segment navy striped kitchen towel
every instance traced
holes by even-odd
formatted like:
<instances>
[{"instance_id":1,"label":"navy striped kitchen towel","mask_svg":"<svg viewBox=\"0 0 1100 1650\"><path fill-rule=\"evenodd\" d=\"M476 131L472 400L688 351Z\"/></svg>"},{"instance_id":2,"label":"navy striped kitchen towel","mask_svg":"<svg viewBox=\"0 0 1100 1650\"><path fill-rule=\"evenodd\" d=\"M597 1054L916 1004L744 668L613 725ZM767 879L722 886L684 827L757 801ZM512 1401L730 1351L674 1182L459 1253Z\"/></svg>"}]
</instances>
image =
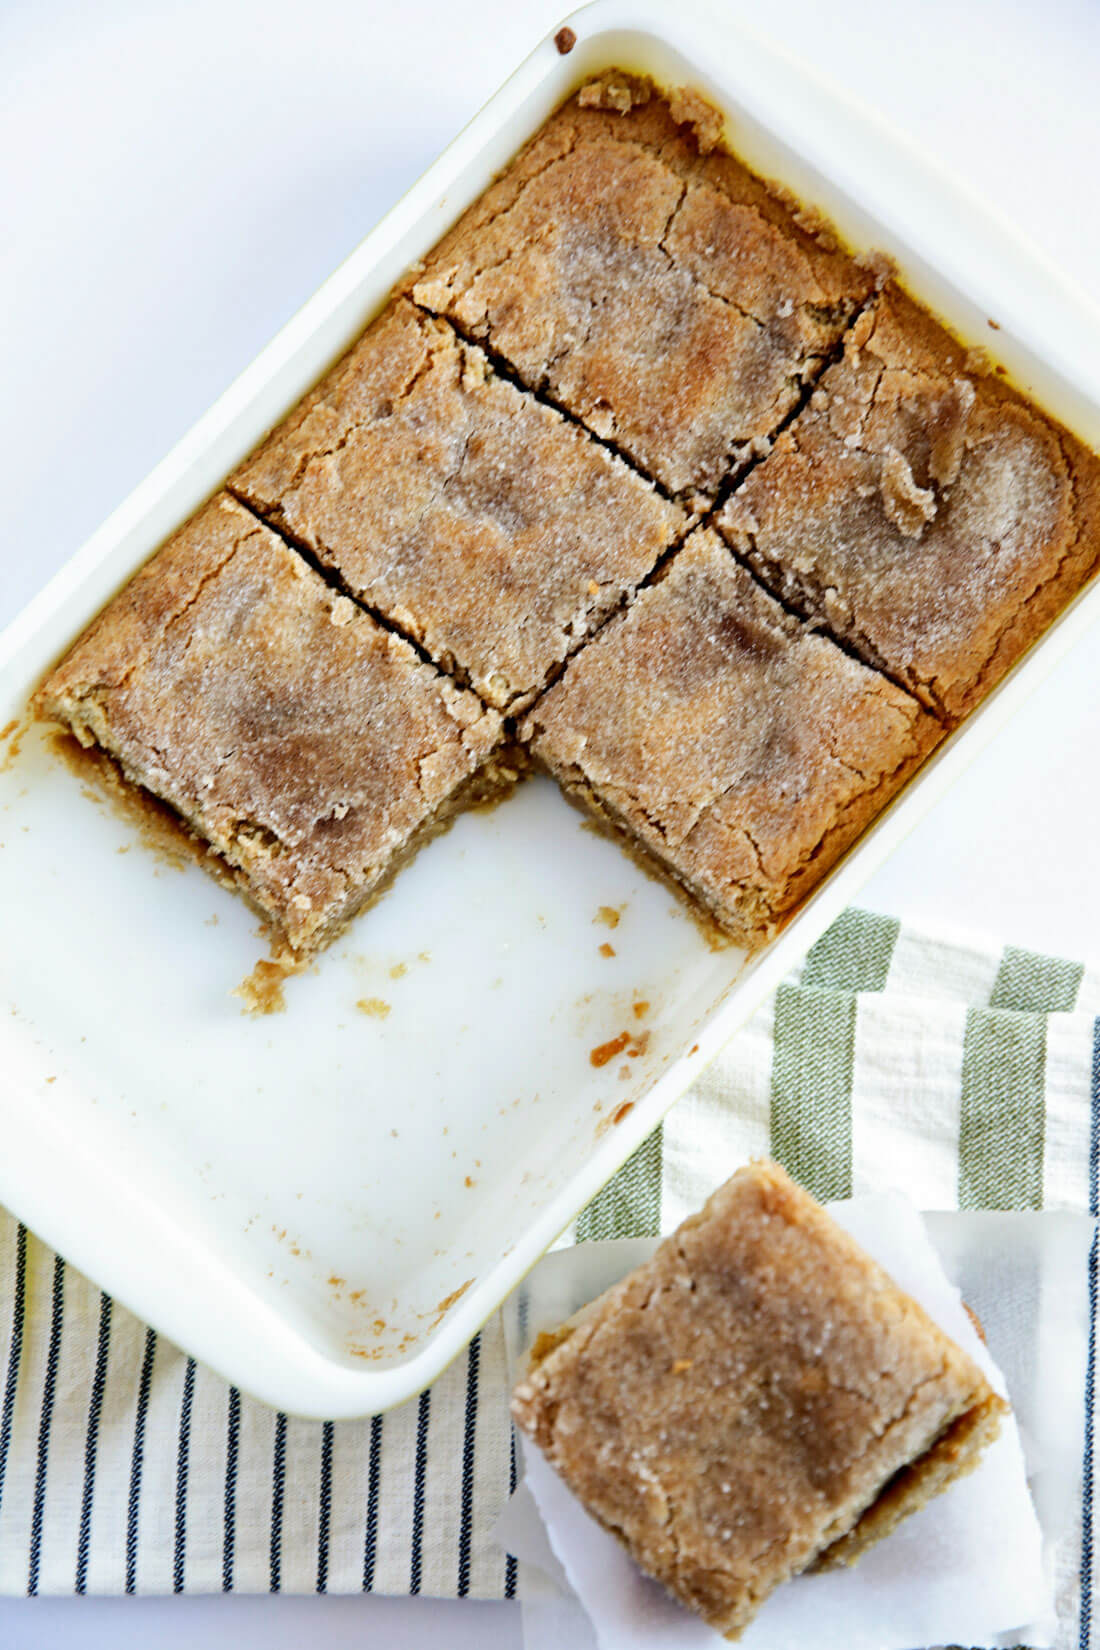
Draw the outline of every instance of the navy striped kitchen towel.
<instances>
[{"instance_id":1,"label":"navy striped kitchen towel","mask_svg":"<svg viewBox=\"0 0 1100 1650\"><path fill-rule=\"evenodd\" d=\"M0 1343L6 1360L0 1390L0 1590L5 1592L366 1591L488 1598L523 1596L523 1569L495 1547L490 1534L515 1477L501 1325L494 1319L430 1391L397 1411L355 1423L307 1423L278 1414L246 1398L131 1317L11 1219L0 1215ZM655 1233L673 1228L738 1161L770 1150L819 1198L839 1198L901 1180L921 1208L1096 1210L1100 1090L1100 974L1065 959L928 937L866 912L848 911L579 1219L565 1241ZM1090 1378L1080 1521L1063 1543L1057 1577L1061 1644L1092 1644L1093 1420ZM1096 1251L1089 1280L1095 1307Z\"/></svg>"}]
</instances>

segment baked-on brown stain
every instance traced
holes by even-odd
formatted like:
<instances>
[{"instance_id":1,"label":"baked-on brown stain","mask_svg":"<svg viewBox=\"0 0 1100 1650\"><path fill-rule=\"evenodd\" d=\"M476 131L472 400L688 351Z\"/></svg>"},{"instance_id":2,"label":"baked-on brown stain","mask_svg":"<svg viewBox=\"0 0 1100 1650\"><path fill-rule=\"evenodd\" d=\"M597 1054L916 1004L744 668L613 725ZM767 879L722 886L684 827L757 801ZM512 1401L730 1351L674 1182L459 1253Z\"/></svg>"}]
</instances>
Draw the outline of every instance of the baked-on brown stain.
<instances>
[{"instance_id":1,"label":"baked-on brown stain","mask_svg":"<svg viewBox=\"0 0 1100 1650\"><path fill-rule=\"evenodd\" d=\"M636 1018L643 1018L649 1011L651 1005L648 1000L639 999L633 1003L632 1008L634 1014Z\"/></svg>"},{"instance_id":2,"label":"baked-on brown stain","mask_svg":"<svg viewBox=\"0 0 1100 1650\"><path fill-rule=\"evenodd\" d=\"M391 1006L386 1000L376 997L357 999L356 1007L359 1011L368 1017L383 1019L387 1018L391 1011Z\"/></svg>"},{"instance_id":3,"label":"baked-on brown stain","mask_svg":"<svg viewBox=\"0 0 1100 1650\"><path fill-rule=\"evenodd\" d=\"M472 1284L473 1278L466 1280L454 1290L437 1303L436 1312L443 1315L456 1303Z\"/></svg>"},{"instance_id":4,"label":"baked-on brown stain","mask_svg":"<svg viewBox=\"0 0 1100 1650\"><path fill-rule=\"evenodd\" d=\"M607 942L603 942L598 948L600 955L606 958L611 958L617 955L614 948Z\"/></svg>"},{"instance_id":5,"label":"baked-on brown stain","mask_svg":"<svg viewBox=\"0 0 1100 1650\"><path fill-rule=\"evenodd\" d=\"M608 1062L623 1051L631 1041L630 1033L624 1031L615 1038L593 1048L590 1052L589 1058L592 1066L598 1068L605 1066Z\"/></svg>"},{"instance_id":6,"label":"baked-on brown stain","mask_svg":"<svg viewBox=\"0 0 1100 1650\"><path fill-rule=\"evenodd\" d=\"M613 930L619 925L621 918L621 908L601 904L593 920L597 924L601 924Z\"/></svg>"},{"instance_id":7,"label":"baked-on brown stain","mask_svg":"<svg viewBox=\"0 0 1100 1650\"><path fill-rule=\"evenodd\" d=\"M620 1104L611 1115L610 1122L613 1125L618 1125L623 1121L633 1108L635 1102L629 1101L625 1101Z\"/></svg>"},{"instance_id":8,"label":"baked-on brown stain","mask_svg":"<svg viewBox=\"0 0 1100 1650\"><path fill-rule=\"evenodd\" d=\"M6 724L0 732L0 746L10 738L10 743L0 762L0 772L8 771L12 767L20 753L22 740L29 728L29 723L22 723L18 717Z\"/></svg>"}]
</instances>

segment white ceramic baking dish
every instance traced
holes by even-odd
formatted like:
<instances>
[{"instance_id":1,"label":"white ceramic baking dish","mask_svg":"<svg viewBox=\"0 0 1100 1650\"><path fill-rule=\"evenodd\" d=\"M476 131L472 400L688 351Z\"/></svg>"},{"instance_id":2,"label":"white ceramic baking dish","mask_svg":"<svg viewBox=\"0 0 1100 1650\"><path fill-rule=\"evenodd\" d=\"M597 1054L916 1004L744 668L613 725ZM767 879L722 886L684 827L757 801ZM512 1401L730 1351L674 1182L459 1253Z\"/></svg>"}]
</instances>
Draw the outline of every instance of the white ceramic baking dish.
<instances>
[{"instance_id":1,"label":"white ceramic baking dish","mask_svg":"<svg viewBox=\"0 0 1100 1650\"><path fill-rule=\"evenodd\" d=\"M427 850L312 973L291 982L284 1015L248 1019L229 992L261 954L253 917L198 869L166 866L111 809L95 806L34 729L23 734L0 774L0 1201L143 1318L246 1390L287 1411L318 1417L356 1416L406 1400L440 1371L1079 634L1100 612L1100 588L1077 602L853 850L772 945L752 959L710 948L668 893L582 824L547 781L533 780L496 812L468 816ZM892 253L910 285L971 341L987 344L1024 387L1094 445L1100 441L1100 316L1001 224L808 70L732 23L636 0L603 0L568 19L578 42L563 56L548 37L395 208L0 639L0 724L23 716L30 689L81 628L359 332L405 267L423 253L578 81L611 64L648 72L666 85L693 84L727 113L734 149L831 215L853 245ZM643 1023L651 1037L641 1057L592 1066L591 1049ZM620 914L613 932L596 920L601 907Z\"/></svg>"}]
</instances>

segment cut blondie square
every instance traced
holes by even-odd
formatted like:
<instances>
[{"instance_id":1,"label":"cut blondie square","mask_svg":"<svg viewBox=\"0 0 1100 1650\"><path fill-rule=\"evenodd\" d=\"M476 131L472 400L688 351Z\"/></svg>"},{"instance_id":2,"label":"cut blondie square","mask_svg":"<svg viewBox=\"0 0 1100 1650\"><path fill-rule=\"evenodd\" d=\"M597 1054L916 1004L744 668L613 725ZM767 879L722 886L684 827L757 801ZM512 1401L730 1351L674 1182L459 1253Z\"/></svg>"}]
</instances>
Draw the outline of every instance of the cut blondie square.
<instances>
[{"instance_id":1,"label":"cut blondie square","mask_svg":"<svg viewBox=\"0 0 1100 1650\"><path fill-rule=\"evenodd\" d=\"M750 949L768 938L933 748L942 731L915 699L785 612L738 563L713 530L697 528L654 583L592 641L521 723L521 735L570 796L609 826L648 863L698 902L730 936Z\"/></svg>"},{"instance_id":2,"label":"cut blondie square","mask_svg":"<svg viewBox=\"0 0 1100 1650\"><path fill-rule=\"evenodd\" d=\"M584 431L493 372L482 350L468 345L448 326L398 299L365 333L352 351L230 480L230 489L338 574L345 587L426 650L441 668L468 683L496 709L516 711L528 704L562 663L638 585L684 525L684 514Z\"/></svg>"},{"instance_id":3,"label":"cut blondie square","mask_svg":"<svg viewBox=\"0 0 1100 1650\"><path fill-rule=\"evenodd\" d=\"M777 440L774 451L732 495L717 519L720 530L776 593L913 692L949 725L965 716L1044 629L1100 562L1100 459L993 375L973 372L974 362L933 318L892 284L857 321L840 362L825 372L806 409Z\"/></svg>"},{"instance_id":4,"label":"cut blondie square","mask_svg":"<svg viewBox=\"0 0 1100 1650\"><path fill-rule=\"evenodd\" d=\"M760 450L795 404L873 286L873 277L837 248L829 234L720 146L721 116L692 93L661 95L650 82L615 71L581 89L546 123L497 182L472 206L413 276L409 289L417 304L449 318L512 368L530 388L544 392L676 495L712 497L731 466Z\"/></svg>"},{"instance_id":5,"label":"cut blondie square","mask_svg":"<svg viewBox=\"0 0 1100 1650\"><path fill-rule=\"evenodd\" d=\"M292 550L233 499L221 493L180 530L107 607L38 691L34 707L113 759L125 777L166 804L212 850L284 946L303 956L326 944L387 882L425 839L439 831L465 801L515 777L500 758L501 718L419 659L414 650L324 583Z\"/></svg>"},{"instance_id":6,"label":"cut blondie square","mask_svg":"<svg viewBox=\"0 0 1100 1650\"><path fill-rule=\"evenodd\" d=\"M1008 1411L979 1368L781 1168L765 1161L739 1171L644 1264L557 1331L536 1340L530 1368L514 1390L514 1418L593 1517L621 1540L637 1563L721 1633L736 1639L773 1589L803 1570L850 1562L976 1463Z\"/></svg>"}]
</instances>

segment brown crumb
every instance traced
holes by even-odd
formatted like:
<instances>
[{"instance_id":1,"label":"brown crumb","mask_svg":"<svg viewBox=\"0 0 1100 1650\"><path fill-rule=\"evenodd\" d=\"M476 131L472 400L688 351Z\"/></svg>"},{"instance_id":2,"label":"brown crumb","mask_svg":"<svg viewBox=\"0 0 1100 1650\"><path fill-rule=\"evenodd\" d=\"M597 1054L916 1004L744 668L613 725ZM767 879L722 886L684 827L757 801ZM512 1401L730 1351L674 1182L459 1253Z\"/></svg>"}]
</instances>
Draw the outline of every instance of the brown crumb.
<instances>
[{"instance_id":1,"label":"brown crumb","mask_svg":"<svg viewBox=\"0 0 1100 1650\"><path fill-rule=\"evenodd\" d=\"M689 1055L695 1055L699 1050L699 1045L697 1042L689 1051Z\"/></svg>"},{"instance_id":2,"label":"brown crumb","mask_svg":"<svg viewBox=\"0 0 1100 1650\"><path fill-rule=\"evenodd\" d=\"M603 904L598 909L593 923L602 924L610 929L614 929L619 925L621 918L621 909Z\"/></svg>"},{"instance_id":3,"label":"brown crumb","mask_svg":"<svg viewBox=\"0 0 1100 1650\"><path fill-rule=\"evenodd\" d=\"M610 1119L611 1125L618 1125L623 1121L633 1108L635 1102L629 1101L623 1101L615 1110L611 1115Z\"/></svg>"},{"instance_id":4,"label":"brown crumb","mask_svg":"<svg viewBox=\"0 0 1100 1650\"><path fill-rule=\"evenodd\" d=\"M329 1286L335 1288L343 1287L347 1280L334 1274L329 1276L327 1281Z\"/></svg>"},{"instance_id":5,"label":"brown crumb","mask_svg":"<svg viewBox=\"0 0 1100 1650\"><path fill-rule=\"evenodd\" d=\"M981 1320L967 1302L963 1301L962 1306L976 1333L983 1344L987 1344L986 1337Z\"/></svg>"},{"instance_id":6,"label":"brown crumb","mask_svg":"<svg viewBox=\"0 0 1100 1650\"><path fill-rule=\"evenodd\" d=\"M630 1034L624 1031L615 1038L593 1048L590 1052L589 1058L591 1065L598 1068L607 1064L612 1059L626 1049L631 1040Z\"/></svg>"},{"instance_id":7,"label":"brown crumb","mask_svg":"<svg viewBox=\"0 0 1100 1650\"><path fill-rule=\"evenodd\" d=\"M987 318L987 325L993 330L997 331L1001 330L1000 324L991 318Z\"/></svg>"},{"instance_id":8,"label":"brown crumb","mask_svg":"<svg viewBox=\"0 0 1100 1650\"><path fill-rule=\"evenodd\" d=\"M584 86L577 95L577 102L582 107L605 108L625 115L635 106L641 106L649 102L651 95L651 88L647 81L612 70Z\"/></svg>"},{"instance_id":9,"label":"brown crumb","mask_svg":"<svg viewBox=\"0 0 1100 1650\"><path fill-rule=\"evenodd\" d=\"M468 1174L464 1178L464 1185L468 1188L473 1188L477 1182Z\"/></svg>"},{"instance_id":10,"label":"brown crumb","mask_svg":"<svg viewBox=\"0 0 1100 1650\"><path fill-rule=\"evenodd\" d=\"M407 964L400 962L389 968L389 978L396 980L402 978L407 972Z\"/></svg>"},{"instance_id":11,"label":"brown crumb","mask_svg":"<svg viewBox=\"0 0 1100 1650\"><path fill-rule=\"evenodd\" d=\"M564 25L557 33L554 38L555 47L560 55L567 55L572 51L576 43L576 35L574 29Z\"/></svg>"},{"instance_id":12,"label":"brown crumb","mask_svg":"<svg viewBox=\"0 0 1100 1650\"><path fill-rule=\"evenodd\" d=\"M637 1000L632 1004L633 1012L636 1018L643 1018L649 1012L651 1005L648 1000Z\"/></svg>"},{"instance_id":13,"label":"brown crumb","mask_svg":"<svg viewBox=\"0 0 1100 1650\"><path fill-rule=\"evenodd\" d=\"M616 954L614 947L607 942L603 942L598 948L600 955L606 958L614 957Z\"/></svg>"},{"instance_id":14,"label":"brown crumb","mask_svg":"<svg viewBox=\"0 0 1100 1650\"><path fill-rule=\"evenodd\" d=\"M356 1008L366 1016L381 1019L385 1019L391 1011L391 1005L383 999L374 997L359 999L356 1003Z\"/></svg>"},{"instance_id":15,"label":"brown crumb","mask_svg":"<svg viewBox=\"0 0 1100 1650\"><path fill-rule=\"evenodd\" d=\"M247 977L231 993L242 1000L245 1006L241 1012L256 1016L263 1016L283 1012L286 1007L284 984L287 975L296 971L295 965L281 960L260 959Z\"/></svg>"}]
</instances>

